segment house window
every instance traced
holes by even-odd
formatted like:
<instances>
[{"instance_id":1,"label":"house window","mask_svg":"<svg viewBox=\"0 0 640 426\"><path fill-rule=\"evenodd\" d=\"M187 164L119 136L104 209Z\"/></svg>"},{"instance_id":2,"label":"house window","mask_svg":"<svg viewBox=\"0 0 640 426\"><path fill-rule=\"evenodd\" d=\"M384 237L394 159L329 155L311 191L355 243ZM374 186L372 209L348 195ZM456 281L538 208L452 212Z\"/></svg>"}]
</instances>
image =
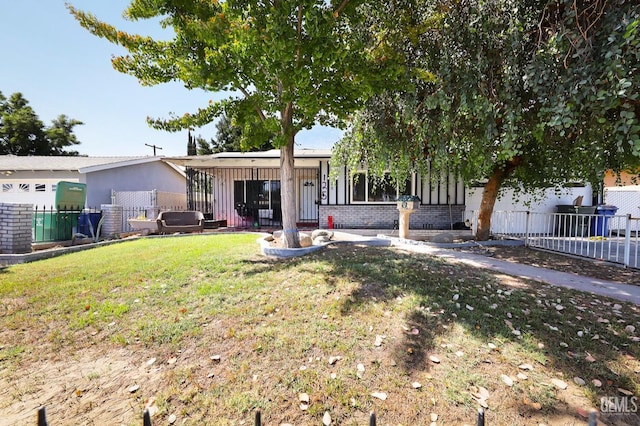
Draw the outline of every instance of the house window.
<instances>
[{"instance_id":1,"label":"house window","mask_svg":"<svg viewBox=\"0 0 640 426\"><path fill-rule=\"evenodd\" d=\"M239 180L234 182L234 205L236 210L240 216L251 216L259 214L268 215L274 217L279 216L281 197L280 180ZM261 209L263 213L256 212Z\"/></svg>"},{"instance_id":2,"label":"house window","mask_svg":"<svg viewBox=\"0 0 640 426\"><path fill-rule=\"evenodd\" d=\"M52 192L56 192L57 188L57 183L56 185L55 183L51 185L51 190Z\"/></svg>"},{"instance_id":3,"label":"house window","mask_svg":"<svg viewBox=\"0 0 640 426\"><path fill-rule=\"evenodd\" d=\"M369 177L366 172L360 172L353 176L352 185L352 201L358 203L366 202L373 203L391 203L396 202L397 197L401 195L411 195L411 181L407 180L403 190L401 191L393 184L391 176L387 173L382 181L377 181Z\"/></svg>"},{"instance_id":4,"label":"house window","mask_svg":"<svg viewBox=\"0 0 640 426\"><path fill-rule=\"evenodd\" d=\"M2 192L13 192L13 188L14 188L12 183L3 183L2 186Z\"/></svg>"},{"instance_id":5,"label":"house window","mask_svg":"<svg viewBox=\"0 0 640 426\"><path fill-rule=\"evenodd\" d=\"M26 183L23 183L19 184L19 191L22 192L29 192L30 190L30 184Z\"/></svg>"},{"instance_id":6,"label":"house window","mask_svg":"<svg viewBox=\"0 0 640 426\"><path fill-rule=\"evenodd\" d=\"M46 190L46 185L44 184L35 184L35 192L45 192Z\"/></svg>"}]
</instances>

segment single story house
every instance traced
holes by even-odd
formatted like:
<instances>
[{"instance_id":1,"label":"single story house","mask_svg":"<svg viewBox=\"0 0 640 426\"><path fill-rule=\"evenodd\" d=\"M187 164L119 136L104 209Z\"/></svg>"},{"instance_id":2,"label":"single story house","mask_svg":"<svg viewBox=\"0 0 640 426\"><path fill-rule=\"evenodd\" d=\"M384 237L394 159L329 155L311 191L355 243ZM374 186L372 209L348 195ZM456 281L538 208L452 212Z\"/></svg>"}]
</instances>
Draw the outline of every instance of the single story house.
<instances>
[{"instance_id":1,"label":"single story house","mask_svg":"<svg viewBox=\"0 0 640 426\"><path fill-rule=\"evenodd\" d=\"M158 156L120 157L52 156L25 156L3 155L0 158L0 202L19 203L28 203L48 209L54 207L57 182L64 181L85 183L87 190L86 207L99 208L101 204L112 204L112 191L148 191L155 190L181 194L185 194L186 182L186 175L180 167L164 161Z\"/></svg>"},{"instance_id":2,"label":"single story house","mask_svg":"<svg viewBox=\"0 0 640 426\"><path fill-rule=\"evenodd\" d=\"M296 205L296 220L299 226L327 228L392 229L398 226L397 196L414 195L420 198L420 208L410 215L410 229L449 229L460 227L473 211L479 209L482 192L481 187L466 187L462 181L452 174L433 180L428 176L413 175L402 193L389 183L374 187L369 180L365 169L357 171L355 179L345 167L335 181L329 178L331 157L331 150L297 149L295 153ZM279 149L261 152L227 152L204 156L164 157L163 161L184 167L187 177L187 203L189 208L203 211L208 219L224 221L231 227L270 226L281 227L281 194ZM570 204L581 195L585 205L591 204L593 190L587 185L576 185L560 193L548 191L543 200L528 200L516 197L509 192L497 202L495 210L533 210L541 212L554 212L558 204Z\"/></svg>"}]
</instances>

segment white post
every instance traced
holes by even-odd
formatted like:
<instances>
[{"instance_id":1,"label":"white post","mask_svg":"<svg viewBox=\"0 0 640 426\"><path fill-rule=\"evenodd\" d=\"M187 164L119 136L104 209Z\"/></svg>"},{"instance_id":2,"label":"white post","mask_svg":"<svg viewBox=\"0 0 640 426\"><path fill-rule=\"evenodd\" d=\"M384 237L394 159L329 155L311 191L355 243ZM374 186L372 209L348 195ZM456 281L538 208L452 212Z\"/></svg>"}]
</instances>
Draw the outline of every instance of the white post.
<instances>
[{"instance_id":1,"label":"white post","mask_svg":"<svg viewBox=\"0 0 640 426\"><path fill-rule=\"evenodd\" d=\"M629 267L630 259L630 245L631 237L630 239L631 229L631 214L627 214L626 217L625 235L624 252L624 264L625 268Z\"/></svg>"}]
</instances>

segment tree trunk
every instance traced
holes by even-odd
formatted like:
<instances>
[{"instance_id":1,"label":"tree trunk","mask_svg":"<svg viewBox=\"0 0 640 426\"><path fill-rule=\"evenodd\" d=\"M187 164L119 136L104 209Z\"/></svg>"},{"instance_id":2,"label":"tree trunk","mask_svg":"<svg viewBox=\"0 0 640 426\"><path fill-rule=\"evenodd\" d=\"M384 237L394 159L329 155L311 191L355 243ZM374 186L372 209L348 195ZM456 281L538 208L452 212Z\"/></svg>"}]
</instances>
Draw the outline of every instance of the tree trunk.
<instances>
[{"instance_id":1,"label":"tree trunk","mask_svg":"<svg viewBox=\"0 0 640 426\"><path fill-rule=\"evenodd\" d=\"M294 149L295 135L291 128L291 122L287 124L287 120L291 120L291 113L288 108L283 115L283 129L287 135L287 143L280 148L281 197L282 217L283 233L282 240L286 248L300 248L300 243L299 236L296 224L296 192L294 162Z\"/></svg>"},{"instance_id":2,"label":"tree trunk","mask_svg":"<svg viewBox=\"0 0 640 426\"><path fill-rule=\"evenodd\" d=\"M503 183L522 162L521 157L515 157L503 165L496 165L493 170L488 182L485 184L479 212L475 237L477 241L486 241L490 238L491 218L498 194Z\"/></svg>"}]
</instances>

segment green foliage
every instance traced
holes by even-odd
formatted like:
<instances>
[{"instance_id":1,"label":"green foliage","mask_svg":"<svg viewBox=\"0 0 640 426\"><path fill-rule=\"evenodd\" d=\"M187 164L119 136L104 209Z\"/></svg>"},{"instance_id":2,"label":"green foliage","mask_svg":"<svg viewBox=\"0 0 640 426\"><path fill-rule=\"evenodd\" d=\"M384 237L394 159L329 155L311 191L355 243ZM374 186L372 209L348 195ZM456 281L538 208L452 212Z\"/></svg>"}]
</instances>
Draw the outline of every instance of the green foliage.
<instances>
[{"instance_id":1,"label":"green foliage","mask_svg":"<svg viewBox=\"0 0 640 426\"><path fill-rule=\"evenodd\" d=\"M380 9L375 17L386 40L405 55L407 64L405 91L392 90L369 100L364 110L357 116L349 133L335 148L335 165L346 164L353 170L363 161L375 175L390 169L401 182L411 172L430 172L433 179L448 171L457 172L467 183L491 177L498 169L507 183L528 188L561 184L570 180L600 181L606 169L617 171L640 166L640 125L638 121L640 80L639 8L636 1L618 0L613 2L560 0L552 2L503 0L493 1L411 1L397 0Z\"/></svg>"},{"instance_id":2,"label":"green foliage","mask_svg":"<svg viewBox=\"0 0 640 426\"><path fill-rule=\"evenodd\" d=\"M38 117L21 93L13 93L8 100L0 93L0 155L52 155L78 155L78 151L65 151L66 148L80 143L73 133L73 128L84 123L61 114L52 123L51 127L46 127Z\"/></svg>"},{"instance_id":3,"label":"green foliage","mask_svg":"<svg viewBox=\"0 0 640 426\"><path fill-rule=\"evenodd\" d=\"M224 113L242 130L242 146L260 146L269 139L276 148L287 144L289 137L316 124L339 124L351 112L357 108L362 97L372 91L372 86L384 82L385 75L371 72L367 47L369 33L355 33L349 29L362 18L358 8L349 2L337 4L317 0L287 1L268 3L257 1L246 2L154 1L133 0L125 12L126 17L133 20L161 17L164 26L173 28L176 36L170 41L161 41L120 31L89 14L68 6L81 25L94 34L126 48L130 54L113 58L113 66L119 71L133 75L144 85L153 85L174 80L183 82L188 89L199 88L207 91L228 93L227 98L200 108L195 112L164 119L148 119L155 128L173 131L205 125ZM283 119L291 114L291 124Z\"/></svg>"}]
</instances>

